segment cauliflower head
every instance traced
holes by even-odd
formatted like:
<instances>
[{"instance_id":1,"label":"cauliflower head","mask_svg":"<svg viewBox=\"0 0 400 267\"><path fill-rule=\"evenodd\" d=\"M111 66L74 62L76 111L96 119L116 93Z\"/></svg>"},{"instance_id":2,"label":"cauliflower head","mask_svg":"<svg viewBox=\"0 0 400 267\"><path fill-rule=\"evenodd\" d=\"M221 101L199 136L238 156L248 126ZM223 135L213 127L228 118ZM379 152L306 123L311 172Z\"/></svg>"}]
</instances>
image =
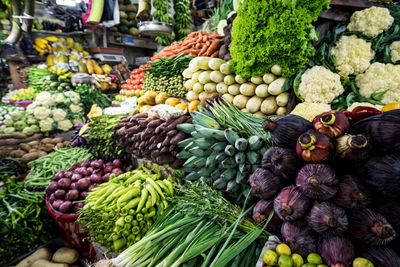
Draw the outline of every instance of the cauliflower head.
<instances>
[{"instance_id":1,"label":"cauliflower head","mask_svg":"<svg viewBox=\"0 0 400 267\"><path fill-rule=\"evenodd\" d=\"M83 111L83 108L80 106L75 104L71 104L69 107L72 112L74 113L78 113Z\"/></svg>"},{"instance_id":2,"label":"cauliflower head","mask_svg":"<svg viewBox=\"0 0 400 267\"><path fill-rule=\"evenodd\" d=\"M381 110L383 106L381 105L376 105L366 102L357 102L353 103L350 107L349 106L347 110L349 111L353 111L355 108L360 106L365 107L370 107L375 108L379 110Z\"/></svg>"},{"instance_id":3,"label":"cauliflower head","mask_svg":"<svg viewBox=\"0 0 400 267\"><path fill-rule=\"evenodd\" d=\"M53 120L57 122L60 121L64 120L67 114L64 110L60 109L56 109L52 111L53 116Z\"/></svg>"},{"instance_id":4,"label":"cauliflower head","mask_svg":"<svg viewBox=\"0 0 400 267\"><path fill-rule=\"evenodd\" d=\"M77 104L80 102L80 95L77 93L72 91L68 91L64 94L67 94L65 95L71 99L72 103Z\"/></svg>"},{"instance_id":5,"label":"cauliflower head","mask_svg":"<svg viewBox=\"0 0 400 267\"><path fill-rule=\"evenodd\" d=\"M70 122L72 121L66 120L62 120L57 123L57 129L64 131L67 131L73 127L72 123Z\"/></svg>"},{"instance_id":6,"label":"cauliflower head","mask_svg":"<svg viewBox=\"0 0 400 267\"><path fill-rule=\"evenodd\" d=\"M361 95L367 98L370 98L372 94L381 92L390 89L384 95L381 101L382 103L387 104L394 102L400 102L400 65L386 64L376 62L371 65L364 74L357 75L355 81L360 90L359 91Z\"/></svg>"},{"instance_id":7,"label":"cauliflower head","mask_svg":"<svg viewBox=\"0 0 400 267\"><path fill-rule=\"evenodd\" d=\"M390 46L390 50L391 60L393 63L397 63L395 62L400 61L400 41L394 41Z\"/></svg>"},{"instance_id":8,"label":"cauliflower head","mask_svg":"<svg viewBox=\"0 0 400 267\"><path fill-rule=\"evenodd\" d=\"M33 114L36 119L41 120L48 118L51 112L47 107L45 107L39 106L41 107L36 107Z\"/></svg>"},{"instance_id":9,"label":"cauliflower head","mask_svg":"<svg viewBox=\"0 0 400 267\"><path fill-rule=\"evenodd\" d=\"M294 108L290 114L292 114L300 116L307 120L311 121L317 116L324 112L330 111L332 109L331 108L330 104L320 103L311 103L303 102L305 103L300 103Z\"/></svg>"},{"instance_id":10,"label":"cauliflower head","mask_svg":"<svg viewBox=\"0 0 400 267\"><path fill-rule=\"evenodd\" d=\"M34 112L37 106L35 102L33 102L33 103L27 106L26 110L27 114L34 114Z\"/></svg>"},{"instance_id":11,"label":"cauliflower head","mask_svg":"<svg viewBox=\"0 0 400 267\"><path fill-rule=\"evenodd\" d=\"M73 119L73 123L74 125L83 124L84 122L84 121L83 117L77 117Z\"/></svg>"},{"instance_id":12,"label":"cauliflower head","mask_svg":"<svg viewBox=\"0 0 400 267\"><path fill-rule=\"evenodd\" d=\"M39 125L41 133L42 132L47 132L53 130L53 125L52 125L54 121L53 120L53 119L49 117L39 121Z\"/></svg>"},{"instance_id":13,"label":"cauliflower head","mask_svg":"<svg viewBox=\"0 0 400 267\"><path fill-rule=\"evenodd\" d=\"M351 31L357 31L361 32L368 37L373 38L377 37L377 36L390 28L394 21L394 18L390 14L389 10L387 8L375 7L375 6L370 8L359 11L354 12L350 19L350 23L348 24L347 29Z\"/></svg>"},{"instance_id":14,"label":"cauliflower head","mask_svg":"<svg viewBox=\"0 0 400 267\"><path fill-rule=\"evenodd\" d=\"M370 65L370 61L374 58L375 54L371 47L371 43L368 42L354 35L349 36L342 36L338 42L337 42L336 46L332 48L332 53L336 59L335 65L340 75L346 77L351 74L355 74L356 75L364 72Z\"/></svg>"},{"instance_id":15,"label":"cauliflower head","mask_svg":"<svg viewBox=\"0 0 400 267\"><path fill-rule=\"evenodd\" d=\"M55 98L55 102L58 103L62 103L66 101L66 98L63 93L58 93Z\"/></svg>"},{"instance_id":16,"label":"cauliflower head","mask_svg":"<svg viewBox=\"0 0 400 267\"><path fill-rule=\"evenodd\" d=\"M343 93L344 89L341 83L339 75L334 73L326 68L322 66L315 66L310 69L307 69L303 75L302 74L301 81L299 87L299 93L303 99L307 102L312 103L324 103L326 104L332 102L335 98Z\"/></svg>"},{"instance_id":17,"label":"cauliflower head","mask_svg":"<svg viewBox=\"0 0 400 267\"><path fill-rule=\"evenodd\" d=\"M48 92L42 92L38 94L37 94L35 99L35 103L42 106L49 107L54 105L54 101L51 94Z\"/></svg>"}]
</instances>

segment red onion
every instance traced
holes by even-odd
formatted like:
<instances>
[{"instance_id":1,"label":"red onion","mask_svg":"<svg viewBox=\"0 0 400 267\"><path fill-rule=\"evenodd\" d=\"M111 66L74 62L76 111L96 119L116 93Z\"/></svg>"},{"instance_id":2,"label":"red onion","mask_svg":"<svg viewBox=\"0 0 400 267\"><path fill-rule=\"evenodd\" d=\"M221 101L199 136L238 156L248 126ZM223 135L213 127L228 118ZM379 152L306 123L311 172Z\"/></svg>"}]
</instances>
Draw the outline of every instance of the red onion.
<instances>
[{"instance_id":1,"label":"red onion","mask_svg":"<svg viewBox=\"0 0 400 267\"><path fill-rule=\"evenodd\" d=\"M61 179L57 182L58 188L63 189L69 189L69 188L71 184L71 180L67 178L63 178Z\"/></svg>"},{"instance_id":2,"label":"red onion","mask_svg":"<svg viewBox=\"0 0 400 267\"><path fill-rule=\"evenodd\" d=\"M88 175L92 173L93 173L94 169L93 167L88 167L87 170L89 174Z\"/></svg>"},{"instance_id":3,"label":"red onion","mask_svg":"<svg viewBox=\"0 0 400 267\"><path fill-rule=\"evenodd\" d=\"M59 210L59 209L61 205L61 203L62 205L64 201L60 199L56 199L53 203L52 206L55 210Z\"/></svg>"},{"instance_id":4,"label":"red onion","mask_svg":"<svg viewBox=\"0 0 400 267\"><path fill-rule=\"evenodd\" d=\"M50 204L54 204L53 203L56 199L54 193L52 193L49 198L49 199Z\"/></svg>"},{"instance_id":5,"label":"red onion","mask_svg":"<svg viewBox=\"0 0 400 267\"><path fill-rule=\"evenodd\" d=\"M95 169L103 168L102 167L103 165L101 161L100 160L96 160L91 162L91 167Z\"/></svg>"},{"instance_id":6,"label":"red onion","mask_svg":"<svg viewBox=\"0 0 400 267\"><path fill-rule=\"evenodd\" d=\"M73 206L71 201L65 201L60 205L59 210L59 211L63 213L67 213L68 211L72 209Z\"/></svg>"},{"instance_id":7,"label":"red onion","mask_svg":"<svg viewBox=\"0 0 400 267\"><path fill-rule=\"evenodd\" d=\"M80 209L84 207L84 203L80 202L78 203L76 203L74 207L74 213L77 213L79 210Z\"/></svg>"},{"instance_id":8,"label":"red onion","mask_svg":"<svg viewBox=\"0 0 400 267\"><path fill-rule=\"evenodd\" d=\"M102 177L100 175L96 174L92 174L90 177L90 181L93 183L101 183L102 181Z\"/></svg>"},{"instance_id":9,"label":"red onion","mask_svg":"<svg viewBox=\"0 0 400 267\"><path fill-rule=\"evenodd\" d=\"M70 188L71 189L78 189L77 183L71 183Z\"/></svg>"},{"instance_id":10,"label":"red onion","mask_svg":"<svg viewBox=\"0 0 400 267\"><path fill-rule=\"evenodd\" d=\"M114 168L112 171L112 173L116 175L117 176L121 175L123 173L121 169L118 168Z\"/></svg>"},{"instance_id":11,"label":"red onion","mask_svg":"<svg viewBox=\"0 0 400 267\"><path fill-rule=\"evenodd\" d=\"M58 186L58 183L56 182L50 182L48 186L46 188L46 194L49 195L57 190Z\"/></svg>"},{"instance_id":12,"label":"red onion","mask_svg":"<svg viewBox=\"0 0 400 267\"><path fill-rule=\"evenodd\" d=\"M106 166L104 169L104 173L111 173L113 169L113 167L109 165L110 166Z\"/></svg>"},{"instance_id":13,"label":"red onion","mask_svg":"<svg viewBox=\"0 0 400 267\"><path fill-rule=\"evenodd\" d=\"M305 196L301 193L300 189L293 185L283 188L274 201L274 207L275 211L280 218L285 221L292 221L297 220L303 218L307 211L310 204L310 200Z\"/></svg>"},{"instance_id":14,"label":"red onion","mask_svg":"<svg viewBox=\"0 0 400 267\"><path fill-rule=\"evenodd\" d=\"M70 179L72 177L73 173L70 171L65 171L64 175L65 177Z\"/></svg>"},{"instance_id":15,"label":"red onion","mask_svg":"<svg viewBox=\"0 0 400 267\"><path fill-rule=\"evenodd\" d=\"M65 171L61 171L59 172L55 175L53 179L55 180L53 181L57 181L65 177L64 174Z\"/></svg>"},{"instance_id":16,"label":"red onion","mask_svg":"<svg viewBox=\"0 0 400 267\"><path fill-rule=\"evenodd\" d=\"M80 195L80 199L84 200L86 198L88 193L86 192L81 192Z\"/></svg>"},{"instance_id":17,"label":"red onion","mask_svg":"<svg viewBox=\"0 0 400 267\"><path fill-rule=\"evenodd\" d=\"M54 194L55 198L60 199L64 199L65 193L66 193L65 190L61 189L59 189L55 191Z\"/></svg>"},{"instance_id":18,"label":"red onion","mask_svg":"<svg viewBox=\"0 0 400 267\"><path fill-rule=\"evenodd\" d=\"M109 181L109 178L111 174L109 173L107 173L103 175L102 180L105 182Z\"/></svg>"},{"instance_id":19,"label":"red onion","mask_svg":"<svg viewBox=\"0 0 400 267\"><path fill-rule=\"evenodd\" d=\"M66 201L67 200L73 201L79 198L79 191L77 189L73 189L69 191L68 191L65 197Z\"/></svg>"},{"instance_id":20,"label":"red onion","mask_svg":"<svg viewBox=\"0 0 400 267\"><path fill-rule=\"evenodd\" d=\"M92 159L88 158L86 159L81 163L83 167L87 167L86 168L90 166L91 160Z\"/></svg>"},{"instance_id":21,"label":"red onion","mask_svg":"<svg viewBox=\"0 0 400 267\"><path fill-rule=\"evenodd\" d=\"M79 190L84 191L82 190L87 190L87 189L90 185L90 179L88 178L82 178L84 179L80 179L77 183L78 187Z\"/></svg>"},{"instance_id":22,"label":"red onion","mask_svg":"<svg viewBox=\"0 0 400 267\"><path fill-rule=\"evenodd\" d=\"M71 180L72 182L76 182L80 180L82 177L82 175L76 173L72 175Z\"/></svg>"},{"instance_id":23,"label":"red onion","mask_svg":"<svg viewBox=\"0 0 400 267\"><path fill-rule=\"evenodd\" d=\"M121 160L117 159L116 159L112 162L114 167L116 168L120 168L120 170L123 166L123 164Z\"/></svg>"},{"instance_id":24,"label":"red onion","mask_svg":"<svg viewBox=\"0 0 400 267\"><path fill-rule=\"evenodd\" d=\"M70 168L71 171L73 171L81 166L80 165L79 163L73 163Z\"/></svg>"}]
</instances>

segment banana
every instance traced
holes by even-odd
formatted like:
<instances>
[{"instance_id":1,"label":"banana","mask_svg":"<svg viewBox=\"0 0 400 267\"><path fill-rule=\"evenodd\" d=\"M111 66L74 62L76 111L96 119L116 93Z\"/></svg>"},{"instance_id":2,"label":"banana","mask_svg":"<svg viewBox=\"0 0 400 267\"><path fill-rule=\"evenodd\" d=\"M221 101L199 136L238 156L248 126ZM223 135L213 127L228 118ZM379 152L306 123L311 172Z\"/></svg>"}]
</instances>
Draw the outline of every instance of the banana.
<instances>
[{"instance_id":1,"label":"banana","mask_svg":"<svg viewBox=\"0 0 400 267\"><path fill-rule=\"evenodd\" d=\"M58 38L54 36L50 36L43 38L47 41L53 42L57 42L58 40Z\"/></svg>"},{"instance_id":2,"label":"banana","mask_svg":"<svg viewBox=\"0 0 400 267\"><path fill-rule=\"evenodd\" d=\"M36 38L34 42L36 46L40 48L41 49L45 50L47 47L47 45L48 41L44 39L40 38Z\"/></svg>"}]
</instances>

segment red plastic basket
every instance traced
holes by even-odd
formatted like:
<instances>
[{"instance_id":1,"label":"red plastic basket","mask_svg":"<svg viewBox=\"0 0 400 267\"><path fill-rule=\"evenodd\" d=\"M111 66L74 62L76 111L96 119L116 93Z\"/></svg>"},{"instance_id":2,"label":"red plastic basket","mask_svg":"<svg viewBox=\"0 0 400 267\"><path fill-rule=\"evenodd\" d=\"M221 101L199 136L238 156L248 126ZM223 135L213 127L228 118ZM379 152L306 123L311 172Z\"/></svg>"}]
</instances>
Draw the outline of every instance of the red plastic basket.
<instances>
[{"instance_id":1,"label":"red plastic basket","mask_svg":"<svg viewBox=\"0 0 400 267\"><path fill-rule=\"evenodd\" d=\"M86 239L88 236L88 231L84 230L82 225L81 225L76 222L79 216L78 214L66 214L56 211L50 204L46 195L46 204L47 210L50 215L55 221L61 230L64 238L71 245L75 247L80 251L82 255L87 256L90 250L90 243Z\"/></svg>"}]
</instances>

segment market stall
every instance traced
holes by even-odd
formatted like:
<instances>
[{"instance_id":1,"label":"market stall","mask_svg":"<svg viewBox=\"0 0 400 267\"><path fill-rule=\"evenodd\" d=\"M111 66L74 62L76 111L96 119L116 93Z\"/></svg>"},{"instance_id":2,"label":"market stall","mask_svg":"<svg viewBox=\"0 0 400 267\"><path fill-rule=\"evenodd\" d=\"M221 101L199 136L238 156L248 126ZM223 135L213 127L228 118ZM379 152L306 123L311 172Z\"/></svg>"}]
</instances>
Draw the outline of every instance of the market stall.
<instances>
[{"instance_id":1,"label":"market stall","mask_svg":"<svg viewBox=\"0 0 400 267\"><path fill-rule=\"evenodd\" d=\"M320 0L314 1L177 1L96 1L64 8L48 0L45 7L58 17L57 21L33 20L37 36L24 45L34 48L36 64L13 69L19 61L14 58L12 77L19 68L18 79L22 86L4 94L0 107L0 265L21 267L94 266L98 267L163 266L348 267L400 267L398 204L400 168L400 4L390 2ZM83 39L71 38L74 33L85 37L90 30L91 37L108 39L98 34L100 28L114 36L133 38L135 45L149 36L164 47L143 61L116 61L125 55L121 48L99 47ZM31 9L29 0L9 7L17 16L9 17L11 30L4 47L11 50L20 39L16 37L22 24L25 36L30 36L24 20L17 20L23 6L27 12ZM205 3L213 7L201 30L194 30L191 23L198 24L198 7ZM67 35L47 34L44 30L58 29Z\"/></svg>"}]
</instances>

